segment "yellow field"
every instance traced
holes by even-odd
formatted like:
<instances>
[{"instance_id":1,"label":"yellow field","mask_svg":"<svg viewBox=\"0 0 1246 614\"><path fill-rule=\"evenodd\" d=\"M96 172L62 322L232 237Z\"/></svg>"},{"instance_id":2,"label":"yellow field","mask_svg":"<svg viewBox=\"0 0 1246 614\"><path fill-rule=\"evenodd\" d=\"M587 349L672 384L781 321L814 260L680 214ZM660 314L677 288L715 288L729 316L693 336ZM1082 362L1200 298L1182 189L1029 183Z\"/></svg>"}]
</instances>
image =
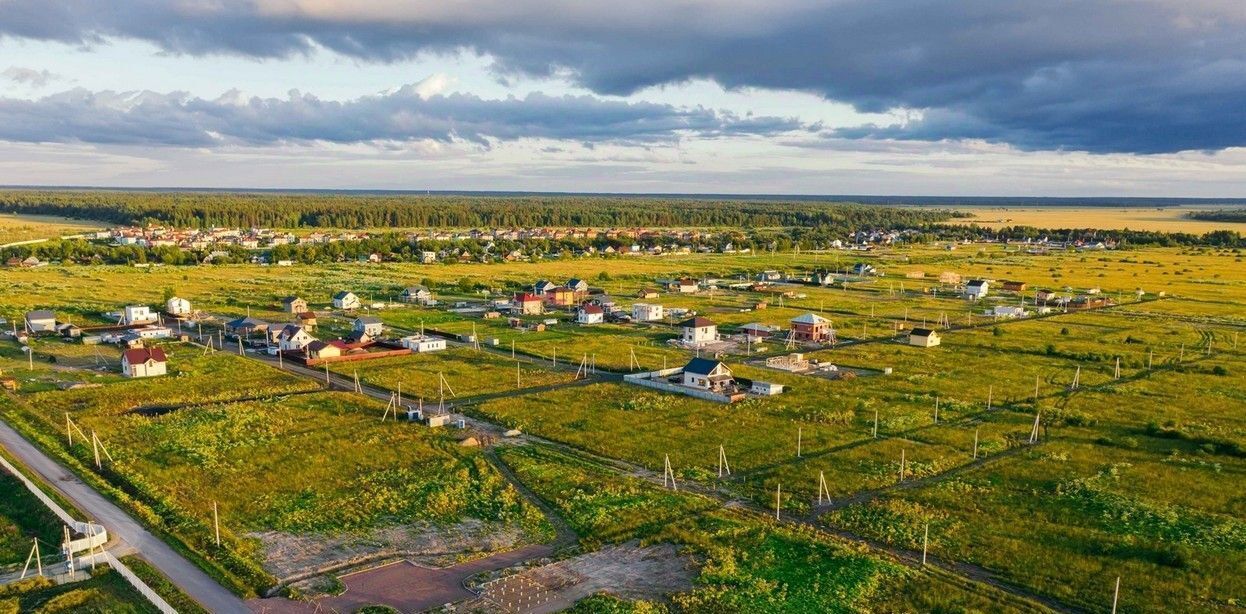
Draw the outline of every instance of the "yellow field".
<instances>
[{"instance_id":1,"label":"yellow field","mask_svg":"<svg viewBox=\"0 0 1246 614\"><path fill-rule=\"evenodd\" d=\"M46 239L98 230L104 227L102 223L50 216L0 214L0 247L12 243L41 239Z\"/></svg>"},{"instance_id":2,"label":"yellow field","mask_svg":"<svg viewBox=\"0 0 1246 614\"><path fill-rule=\"evenodd\" d=\"M1022 225L1044 228L1078 228L1123 229L1168 232L1180 232L1200 234L1223 229L1246 231L1246 223L1201 221L1187 218L1186 214L1192 211L1213 209L1213 207L1170 207L1166 208L1146 207L1127 208L1107 207L998 207L994 208L964 208L959 211L973 213L977 217L951 220L950 223L973 224L993 228Z\"/></svg>"}]
</instances>

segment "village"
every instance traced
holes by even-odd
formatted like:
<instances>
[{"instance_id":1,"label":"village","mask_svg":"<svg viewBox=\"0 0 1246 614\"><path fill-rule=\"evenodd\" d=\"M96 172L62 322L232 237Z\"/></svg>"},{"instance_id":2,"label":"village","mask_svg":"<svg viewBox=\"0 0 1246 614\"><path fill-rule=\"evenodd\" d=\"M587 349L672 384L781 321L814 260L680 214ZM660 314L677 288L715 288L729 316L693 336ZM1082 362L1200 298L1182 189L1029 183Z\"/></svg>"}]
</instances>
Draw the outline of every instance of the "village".
<instances>
[{"instance_id":1,"label":"village","mask_svg":"<svg viewBox=\"0 0 1246 614\"><path fill-rule=\"evenodd\" d=\"M281 415L292 443L245 444L249 455L300 458L299 440L310 435L340 460L316 465L331 476L315 509L336 526L354 526L335 510L361 462L383 475L399 460L375 457L374 443L352 449L351 440L398 443L456 464L492 459L474 470L516 475L471 484L495 498L499 488L531 488L536 472L588 462L627 467L637 489L724 501L778 521L874 532L843 514L911 485L997 464L1048 444L1054 430L1074 428L1051 403L1076 398L1079 415L1105 411L1087 395L1127 389L1156 375L1236 353L1236 334L1222 327L1208 336L1158 314L1174 301L1160 278L1137 281L1100 277L1081 251L1033 253L1000 244L952 254L941 243L917 252L837 250L783 255L707 254L613 264L512 262L499 268L457 263L431 275L419 263L279 268L231 265L246 276L182 281L177 267L110 269L147 290L78 298L35 288L23 311L3 311L0 382L19 404L36 401L48 409L29 414L31 432L60 433L68 456L122 484L140 484L198 461L156 455L194 420L262 421ZM222 483L197 478L202 495L176 495L192 512L182 533L207 557L251 585L298 586L313 602L346 609L387 602L415 611L460 599L462 604L513 603L510 598L559 601L593 586L610 586L600 560L574 549L549 557L576 538L557 529L553 551L535 519L506 530L499 515L483 519L507 537L472 567L423 554L448 538L430 527L396 538L379 516L358 527L366 536L344 555L307 527L283 537L263 532L274 525L270 496L294 496L298 483L249 487L241 498ZM461 579L400 596L383 577L421 578L425 567L396 568L390 551L406 548L413 559ZM456 483L441 477L399 474L387 479L377 497L418 487L435 493ZM539 498L518 498L512 511L555 520L570 508L546 490ZM338 596L317 587L328 577L345 579L352 589ZM274 552L243 560L226 553L259 543ZM1022 369L1000 370L991 365L1002 356L1025 356ZM681 586L685 572L665 568L662 592ZM287 607L284 598L256 596L248 608ZM488 577L463 594L460 583L483 568ZM531 569L511 566L511 553L529 553ZM478 522L463 509L447 517L451 523ZM323 566L336 571L302 580L304 569ZM230 472L260 471L237 457ZM639 571L647 549L627 553ZM1093 342L1102 327L1123 332ZM125 457L135 468L109 468ZM569 585L563 567L579 569Z\"/></svg>"}]
</instances>

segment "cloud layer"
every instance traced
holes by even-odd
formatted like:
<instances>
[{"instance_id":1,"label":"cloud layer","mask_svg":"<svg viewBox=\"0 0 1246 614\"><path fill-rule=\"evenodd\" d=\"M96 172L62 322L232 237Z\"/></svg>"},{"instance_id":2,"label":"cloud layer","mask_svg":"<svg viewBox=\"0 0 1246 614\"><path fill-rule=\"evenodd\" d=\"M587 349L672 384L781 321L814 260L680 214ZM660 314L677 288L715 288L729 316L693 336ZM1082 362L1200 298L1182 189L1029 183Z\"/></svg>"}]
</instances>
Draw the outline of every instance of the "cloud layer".
<instances>
[{"instance_id":1,"label":"cloud layer","mask_svg":"<svg viewBox=\"0 0 1246 614\"><path fill-rule=\"evenodd\" d=\"M647 87L706 77L726 87L755 87L809 91L868 112L903 109L920 110L921 119L895 126L865 126L832 134L838 138L884 137L925 140L972 138L1009 143L1022 148L1149 153L1246 145L1246 116L1238 109L1246 94L1246 5L1239 0L941 0L722 0L639 0L623 3L584 2L580 0L481 0L461 3L436 0L182 0L9 0L0 3L0 35L88 45L114 38L144 39L171 53L196 55L226 53L261 58L290 57L326 48L364 61L389 62L425 53L479 52L493 57L499 74L562 75L598 94L626 94Z\"/></svg>"},{"instance_id":2,"label":"cloud layer","mask_svg":"<svg viewBox=\"0 0 1246 614\"><path fill-rule=\"evenodd\" d=\"M797 120L772 117L745 117L704 108L680 108L665 104L605 100L592 96L550 96L534 92L523 98L487 99L467 94L429 94L440 87L436 77L389 92L341 102L292 91L287 98L243 98L233 91L211 101L181 93L89 91L79 88L33 100L0 98L0 140L24 142L75 142L105 144L205 147L232 144L255 146L317 141L343 144L427 140L447 142L458 139L488 146L489 142L534 138L577 141L585 143L670 143L684 136L707 137L780 134L805 129Z\"/></svg>"}]
</instances>

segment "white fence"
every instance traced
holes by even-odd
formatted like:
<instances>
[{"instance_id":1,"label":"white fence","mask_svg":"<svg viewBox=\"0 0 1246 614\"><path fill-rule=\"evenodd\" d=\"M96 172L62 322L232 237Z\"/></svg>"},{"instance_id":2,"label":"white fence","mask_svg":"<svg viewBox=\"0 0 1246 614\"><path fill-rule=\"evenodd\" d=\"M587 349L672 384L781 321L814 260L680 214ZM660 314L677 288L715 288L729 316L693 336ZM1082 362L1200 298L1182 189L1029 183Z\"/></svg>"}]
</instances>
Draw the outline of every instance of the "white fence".
<instances>
[{"instance_id":1,"label":"white fence","mask_svg":"<svg viewBox=\"0 0 1246 614\"><path fill-rule=\"evenodd\" d=\"M157 594L120 561L113 555L100 547L108 541L107 530L101 525L73 520L72 516L4 458L0 455L0 464L25 485L28 490L75 532L86 536L66 543L70 554L99 547L104 560L157 608L164 614L176 614L176 610ZM88 565L97 554L90 554L85 557L79 557L77 562L83 566Z\"/></svg>"},{"instance_id":2,"label":"white fence","mask_svg":"<svg viewBox=\"0 0 1246 614\"><path fill-rule=\"evenodd\" d=\"M722 403L731 403L733 399L729 396L686 386L672 384L666 381L669 376L683 373L683 367L624 375L624 380L629 383L674 393L682 394L706 400Z\"/></svg>"}]
</instances>

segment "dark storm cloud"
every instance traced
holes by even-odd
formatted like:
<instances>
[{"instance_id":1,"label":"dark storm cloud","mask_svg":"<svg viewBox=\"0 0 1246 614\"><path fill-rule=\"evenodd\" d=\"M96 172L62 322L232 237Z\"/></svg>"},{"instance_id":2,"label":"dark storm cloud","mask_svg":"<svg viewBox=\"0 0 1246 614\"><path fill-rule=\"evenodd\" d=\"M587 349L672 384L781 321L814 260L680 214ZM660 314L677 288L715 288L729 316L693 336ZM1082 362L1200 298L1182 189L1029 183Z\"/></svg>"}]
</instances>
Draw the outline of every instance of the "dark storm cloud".
<instances>
[{"instance_id":1,"label":"dark storm cloud","mask_svg":"<svg viewBox=\"0 0 1246 614\"><path fill-rule=\"evenodd\" d=\"M320 46L366 61L395 61L421 53L466 50L491 55L500 74L564 75L600 94L625 94L650 86L706 77L728 87L755 87L809 91L868 112L900 108L925 110L924 120L899 126L868 126L834 133L837 138L883 137L905 139L981 138L1036 149L1082 149L1097 152L1162 152L1246 145L1246 127L1240 107L1246 91L1246 4L1240 0L741 0L636 0L624 3L585 2L581 0L476 0L472 2L357 0L10 0L0 3L0 34L88 45L113 38L145 39L169 52L195 55L225 53L264 58L309 54Z\"/></svg>"},{"instance_id":2,"label":"dark storm cloud","mask_svg":"<svg viewBox=\"0 0 1246 614\"><path fill-rule=\"evenodd\" d=\"M772 117L742 118L730 113L701 108L684 109L664 104L609 101L590 96L551 96L535 93L522 98L492 100L464 94L419 96L417 83L389 93L340 102L292 91L287 98L241 98L232 92L213 101L180 93L126 92L92 92L80 88L33 100L0 98L0 140L31 142L81 142L101 144L143 144L200 147L234 143L256 145L316 141L351 143L430 139L440 141L459 139L485 144L494 139L546 138L594 143L650 143L676 140L683 135L709 136L768 135L803 129L798 121Z\"/></svg>"}]
</instances>

